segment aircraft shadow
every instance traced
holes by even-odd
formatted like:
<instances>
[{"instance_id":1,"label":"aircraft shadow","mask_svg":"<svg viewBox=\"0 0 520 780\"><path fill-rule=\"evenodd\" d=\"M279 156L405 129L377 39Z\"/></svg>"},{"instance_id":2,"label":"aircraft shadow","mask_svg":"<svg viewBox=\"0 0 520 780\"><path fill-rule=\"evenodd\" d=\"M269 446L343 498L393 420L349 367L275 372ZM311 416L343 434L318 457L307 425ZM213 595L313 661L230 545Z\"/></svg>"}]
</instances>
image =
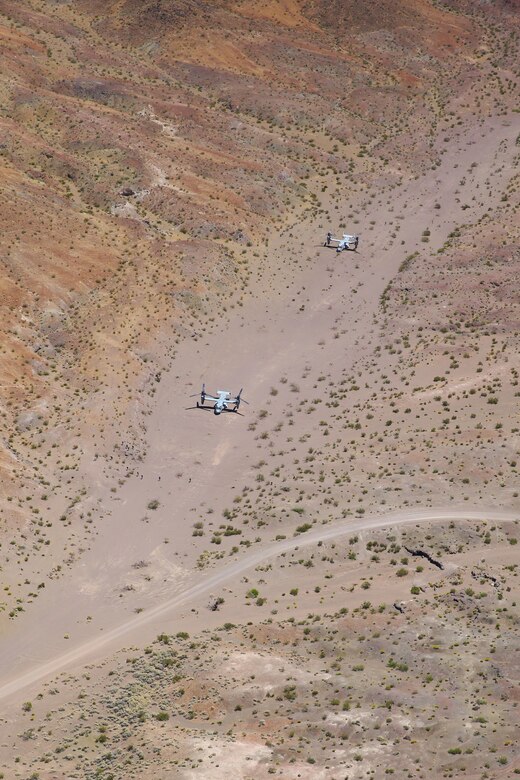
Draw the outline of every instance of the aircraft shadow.
<instances>
[{"instance_id":1,"label":"aircraft shadow","mask_svg":"<svg viewBox=\"0 0 520 780\"><path fill-rule=\"evenodd\" d=\"M214 410L212 406L197 406L185 407L185 411L195 410L204 411L214 413ZM245 416L238 411L236 412L230 409L224 409L220 414L232 414L240 416Z\"/></svg>"}]
</instances>

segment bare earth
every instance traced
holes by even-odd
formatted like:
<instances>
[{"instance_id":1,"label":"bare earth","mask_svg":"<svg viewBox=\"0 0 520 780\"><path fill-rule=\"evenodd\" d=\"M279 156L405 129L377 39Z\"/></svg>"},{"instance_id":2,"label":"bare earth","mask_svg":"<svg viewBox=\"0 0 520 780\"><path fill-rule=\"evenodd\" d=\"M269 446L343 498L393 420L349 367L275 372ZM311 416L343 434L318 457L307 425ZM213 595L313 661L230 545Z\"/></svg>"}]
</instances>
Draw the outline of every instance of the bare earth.
<instances>
[{"instance_id":1,"label":"bare earth","mask_svg":"<svg viewBox=\"0 0 520 780\"><path fill-rule=\"evenodd\" d=\"M465 2L448 11L428 3L396 3L396 28L359 18L351 5L346 23L364 40L330 60L331 20L342 8L294 2L210 5L196 24L218 33L207 50L189 25L185 37L161 38L184 18L133 4L22 4L0 18L13 83L3 82L11 113L2 117L6 203L22 203L29 184L43 224L63 200L63 232L79 259L75 276L46 225L41 270L18 211L20 235L10 235L5 257L4 441L2 452L0 652L0 776L7 778L288 778L437 777L504 778L520 773L516 731L518 697L519 373L518 130L510 8L479 10ZM79 114L88 100L113 134L91 181L81 121L65 132L48 112L58 98ZM371 99L348 118L350 136L342 137L331 67L387 79ZM290 35L296 36L307 85L319 79L334 110L326 127L320 126L320 90L308 106L291 74ZM194 405L203 381L210 391L245 389L240 414L215 415ZM327 229L360 232L359 251L338 254L322 245ZM65 79L63 68L81 50L99 81ZM29 162L11 143L13 128L22 127L44 163ZM39 109L21 92L30 55L37 61ZM70 157L49 163L50 127ZM123 164L121 135L125 115L136 127ZM284 88L299 121L282 122ZM403 99L402 118L386 102L386 87ZM126 51L135 71L126 82L118 73ZM271 47L271 60L256 52L254 34ZM494 14L495 40L485 35L485 13ZM35 191L46 184L56 195L54 207ZM422 58L399 62L419 46ZM176 89L175 118L166 99ZM131 180L133 195L117 195ZM446 66L455 50L457 71ZM116 190L109 179L120 165ZM248 104L255 83L257 106Z\"/></svg>"}]
</instances>

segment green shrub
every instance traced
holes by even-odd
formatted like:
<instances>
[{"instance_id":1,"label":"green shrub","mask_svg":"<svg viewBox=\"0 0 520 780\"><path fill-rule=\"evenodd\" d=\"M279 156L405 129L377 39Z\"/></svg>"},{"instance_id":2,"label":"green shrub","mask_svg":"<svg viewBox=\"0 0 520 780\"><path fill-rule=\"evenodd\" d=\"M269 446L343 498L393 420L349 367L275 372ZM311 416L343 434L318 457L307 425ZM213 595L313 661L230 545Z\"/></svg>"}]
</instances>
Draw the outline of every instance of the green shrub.
<instances>
[{"instance_id":1,"label":"green shrub","mask_svg":"<svg viewBox=\"0 0 520 780\"><path fill-rule=\"evenodd\" d=\"M165 721L169 720L169 715L170 714L165 711L160 711L160 712L156 714L155 718L159 721Z\"/></svg>"}]
</instances>

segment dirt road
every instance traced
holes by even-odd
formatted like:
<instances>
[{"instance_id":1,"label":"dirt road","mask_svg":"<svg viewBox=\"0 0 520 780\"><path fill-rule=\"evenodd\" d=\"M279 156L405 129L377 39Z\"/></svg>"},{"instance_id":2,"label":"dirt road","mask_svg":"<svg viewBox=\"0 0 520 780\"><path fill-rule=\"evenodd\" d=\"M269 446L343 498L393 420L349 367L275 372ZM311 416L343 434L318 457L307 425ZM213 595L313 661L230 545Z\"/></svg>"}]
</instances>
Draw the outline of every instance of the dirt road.
<instances>
[{"instance_id":1,"label":"dirt road","mask_svg":"<svg viewBox=\"0 0 520 780\"><path fill-rule=\"evenodd\" d=\"M282 541L258 549L231 563L227 563L215 573L201 577L200 581L168 600L120 625L98 637L71 650L12 679L7 679L0 688L0 700L13 696L28 687L79 663L85 663L101 651L120 645L117 641L140 628L172 614L178 607L184 607L201 596L216 590L225 583L267 560L288 551L312 545L320 541L333 540L346 534L374 529L412 524L448 521L481 520L496 521L518 519L516 515L504 512L460 511L449 509L395 513L356 520L351 519Z\"/></svg>"}]
</instances>

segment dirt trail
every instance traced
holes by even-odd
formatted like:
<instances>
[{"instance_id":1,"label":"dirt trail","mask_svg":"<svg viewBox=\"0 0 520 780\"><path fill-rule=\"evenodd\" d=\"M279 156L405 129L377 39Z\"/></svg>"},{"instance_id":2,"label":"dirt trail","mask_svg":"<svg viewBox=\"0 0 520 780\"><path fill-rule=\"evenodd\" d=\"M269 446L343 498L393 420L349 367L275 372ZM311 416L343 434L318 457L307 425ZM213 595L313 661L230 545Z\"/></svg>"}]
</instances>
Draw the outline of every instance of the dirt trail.
<instances>
[{"instance_id":1,"label":"dirt trail","mask_svg":"<svg viewBox=\"0 0 520 780\"><path fill-rule=\"evenodd\" d=\"M0 688L0 700L13 696L25 688L73 666L93 659L101 650L116 649L119 640L130 635L136 630L154 623L159 619L172 614L176 608L183 607L262 562L288 551L312 545L320 541L332 540L347 534L386 527L457 520L498 521L518 519L515 514L506 512L458 511L451 509L393 513L383 516L374 516L358 520L351 519L258 549L231 563L227 563L215 573L207 576L174 597L141 614L94 639L79 646L4 683Z\"/></svg>"}]
</instances>

